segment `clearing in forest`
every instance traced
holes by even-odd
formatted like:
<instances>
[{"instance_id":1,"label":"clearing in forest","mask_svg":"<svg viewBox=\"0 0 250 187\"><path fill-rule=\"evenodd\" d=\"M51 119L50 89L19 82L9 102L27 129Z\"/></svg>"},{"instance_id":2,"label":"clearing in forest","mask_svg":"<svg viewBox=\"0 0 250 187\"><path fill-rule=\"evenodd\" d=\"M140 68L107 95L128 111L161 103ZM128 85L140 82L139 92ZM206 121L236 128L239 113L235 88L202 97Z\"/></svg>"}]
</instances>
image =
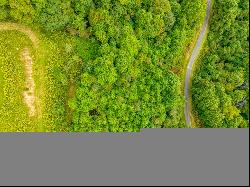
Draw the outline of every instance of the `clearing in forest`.
<instances>
[{"instance_id":1,"label":"clearing in forest","mask_svg":"<svg viewBox=\"0 0 250 187\"><path fill-rule=\"evenodd\" d=\"M54 34L48 36L37 31L33 33L32 29L18 24L10 23L0 23L0 110L0 132L47 132L70 131L70 121L65 119L69 112L67 102L68 104L67 92L69 85L66 72L64 70L65 64L69 59L71 55L65 51L65 44L70 45L74 45L71 38L62 34L58 35Z\"/></svg>"}]
</instances>

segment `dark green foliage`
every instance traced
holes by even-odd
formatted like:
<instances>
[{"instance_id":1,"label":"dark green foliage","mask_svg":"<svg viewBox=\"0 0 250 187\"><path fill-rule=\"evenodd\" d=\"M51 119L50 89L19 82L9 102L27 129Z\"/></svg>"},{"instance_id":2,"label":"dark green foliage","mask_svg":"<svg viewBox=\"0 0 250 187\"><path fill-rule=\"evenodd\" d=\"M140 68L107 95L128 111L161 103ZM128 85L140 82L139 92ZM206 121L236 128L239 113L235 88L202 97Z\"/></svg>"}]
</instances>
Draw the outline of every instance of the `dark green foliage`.
<instances>
[{"instance_id":1,"label":"dark green foliage","mask_svg":"<svg viewBox=\"0 0 250 187\"><path fill-rule=\"evenodd\" d=\"M46 4L42 10L41 13L38 18L37 17L39 23L47 30L51 30L52 31L57 30L61 30L65 28L71 21L72 23L73 10L71 7L71 1L69 0L46 0Z\"/></svg>"},{"instance_id":2,"label":"dark green foliage","mask_svg":"<svg viewBox=\"0 0 250 187\"><path fill-rule=\"evenodd\" d=\"M248 57L249 53L249 32L248 28L249 22L249 18L248 14L249 8L249 2L246 0L224 0L222 1L216 0L214 5L210 31L208 37L207 47L208 51L201 59L201 66L193 81L193 98L195 107L198 112L201 119L204 123L205 127L222 127L227 128L248 127L248 114L249 96L248 98L249 88L247 87L248 77L248 69L249 61Z\"/></svg>"},{"instance_id":3,"label":"dark green foliage","mask_svg":"<svg viewBox=\"0 0 250 187\"><path fill-rule=\"evenodd\" d=\"M32 23L34 20L36 16L38 16L42 8L45 4L46 0L8 0L8 6L6 6L7 11L8 9L9 15L8 13L9 18L19 22L30 23Z\"/></svg>"},{"instance_id":4,"label":"dark green foliage","mask_svg":"<svg viewBox=\"0 0 250 187\"><path fill-rule=\"evenodd\" d=\"M0 21L6 19L7 17L8 12L7 11L7 4L8 4L7 0L0 0Z\"/></svg>"}]
</instances>

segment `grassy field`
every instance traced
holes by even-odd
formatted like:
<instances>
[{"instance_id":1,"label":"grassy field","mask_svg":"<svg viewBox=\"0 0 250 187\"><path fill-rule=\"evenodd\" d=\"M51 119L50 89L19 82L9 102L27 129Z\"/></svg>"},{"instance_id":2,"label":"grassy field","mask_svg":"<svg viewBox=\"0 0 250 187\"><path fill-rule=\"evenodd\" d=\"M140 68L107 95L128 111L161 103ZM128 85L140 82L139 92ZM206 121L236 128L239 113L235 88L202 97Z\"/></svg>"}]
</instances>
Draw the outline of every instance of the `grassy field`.
<instances>
[{"instance_id":1,"label":"grassy field","mask_svg":"<svg viewBox=\"0 0 250 187\"><path fill-rule=\"evenodd\" d=\"M37 120L28 118L28 112L24 102L21 94L24 90L25 75L23 65L19 57L22 49L25 47L31 48L32 45L28 38L22 34L15 32L2 31L0 34L0 81L1 88L0 97L0 131L32 131L36 130L37 126L32 125Z\"/></svg>"},{"instance_id":2,"label":"grassy field","mask_svg":"<svg viewBox=\"0 0 250 187\"><path fill-rule=\"evenodd\" d=\"M81 62L78 57L74 55L74 39L62 33L52 34L42 34L36 33L39 40L39 47L34 47L31 40L23 33L16 31L0 31L0 115L0 132L58 132L62 131L65 132L70 131L73 129L71 125L71 116L72 112L68 106L68 101L74 94L74 76L77 72L77 67L76 63L81 64ZM25 89L25 71L24 64L21 59L21 54L24 48L28 48L31 54L33 61L33 76L35 83L35 94L36 98L35 107L37 112L33 118L28 115L28 109L24 102L22 94Z\"/></svg>"}]
</instances>

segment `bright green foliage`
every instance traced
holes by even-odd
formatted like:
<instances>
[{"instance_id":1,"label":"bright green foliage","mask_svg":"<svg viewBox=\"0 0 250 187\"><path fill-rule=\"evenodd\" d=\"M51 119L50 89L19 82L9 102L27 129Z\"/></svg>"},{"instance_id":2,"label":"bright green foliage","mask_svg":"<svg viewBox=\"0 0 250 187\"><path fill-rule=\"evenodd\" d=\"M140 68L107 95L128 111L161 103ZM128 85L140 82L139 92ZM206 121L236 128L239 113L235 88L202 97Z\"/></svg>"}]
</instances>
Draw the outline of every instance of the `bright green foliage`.
<instances>
[{"instance_id":1,"label":"bright green foliage","mask_svg":"<svg viewBox=\"0 0 250 187\"><path fill-rule=\"evenodd\" d=\"M185 50L192 41L202 24L205 15L206 5L205 0L93 0L27 0L17 1L13 0L5 1L0 0L0 8L6 11L0 14L3 19L12 20L27 24L40 27L45 34L40 36L42 41L41 54L38 62L43 68L35 70L47 72L37 80L42 91L43 119L46 125L46 130L57 131L95 131L125 132L138 131L142 128L186 127L184 117L184 98L181 90L183 81L183 58ZM231 79L232 83L241 81L242 77L236 75ZM234 98L241 97L240 93ZM228 113L232 110L228 108Z\"/></svg>"},{"instance_id":2,"label":"bright green foliage","mask_svg":"<svg viewBox=\"0 0 250 187\"><path fill-rule=\"evenodd\" d=\"M196 1L191 3L184 1L180 4L175 1L162 0L154 1L126 1L112 2L103 0L96 3L94 7L90 9L88 20L92 36L91 40L99 45L95 50L95 58L85 60L83 71L77 89L75 99L71 100L70 104L74 110L73 122L75 131L102 131L123 132L138 131L143 128L185 127L183 116L184 99L181 93L181 77L170 71L171 66L179 67L181 63L177 64L176 56L180 59L185 47L191 40L196 30L200 25L202 21L200 17L196 23L190 23L185 19L186 15L181 12L182 6L191 8L201 5L201 0L196 6ZM171 7L172 4L180 7L176 12L172 12ZM174 37L175 33L180 33L185 30L184 35ZM205 7L201 7L202 17ZM81 56L86 56L80 49ZM185 25L179 23L184 19Z\"/></svg>"},{"instance_id":3,"label":"bright green foliage","mask_svg":"<svg viewBox=\"0 0 250 187\"><path fill-rule=\"evenodd\" d=\"M248 95L249 91L248 82L248 71L249 61L248 57L249 53L249 32L248 28L249 22L249 18L248 14L249 8L249 2L246 0L226 0L222 1L216 0L214 5L210 31L208 37L208 41L206 47L209 51L201 57L201 66L194 78L193 85L193 98L195 107L198 112L201 119L206 127L220 127L229 128L248 127L248 107L249 99Z\"/></svg>"}]
</instances>

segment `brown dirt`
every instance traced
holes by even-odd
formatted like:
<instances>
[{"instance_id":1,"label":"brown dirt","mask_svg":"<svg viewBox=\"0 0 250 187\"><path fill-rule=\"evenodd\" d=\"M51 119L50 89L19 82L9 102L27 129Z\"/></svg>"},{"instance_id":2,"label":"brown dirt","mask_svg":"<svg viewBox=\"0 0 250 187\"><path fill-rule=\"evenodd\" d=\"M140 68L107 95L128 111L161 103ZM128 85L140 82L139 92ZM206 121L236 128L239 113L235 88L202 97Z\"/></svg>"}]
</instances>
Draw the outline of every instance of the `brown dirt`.
<instances>
[{"instance_id":1,"label":"brown dirt","mask_svg":"<svg viewBox=\"0 0 250 187\"><path fill-rule=\"evenodd\" d=\"M29 109L29 115L30 117L34 116L36 112L35 105L35 83L33 79L33 68L32 70L33 62L29 52L28 48L25 48L22 53L21 56L22 61L24 62L25 70L25 77L26 75L25 84L26 89L23 93L24 101Z\"/></svg>"},{"instance_id":2,"label":"brown dirt","mask_svg":"<svg viewBox=\"0 0 250 187\"><path fill-rule=\"evenodd\" d=\"M22 51L21 56L21 58L24 64L25 70L25 88L26 88L22 95L23 95L24 101L29 109L29 116L31 117L35 115L36 113L36 109L35 105L36 101L35 92L35 83L33 77L33 62L28 48L26 48ZM18 31L23 33L23 34L27 35L32 42L34 47L38 49L39 44L39 40L36 35L31 29L19 24L15 23L0 23L0 31Z\"/></svg>"}]
</instances>

